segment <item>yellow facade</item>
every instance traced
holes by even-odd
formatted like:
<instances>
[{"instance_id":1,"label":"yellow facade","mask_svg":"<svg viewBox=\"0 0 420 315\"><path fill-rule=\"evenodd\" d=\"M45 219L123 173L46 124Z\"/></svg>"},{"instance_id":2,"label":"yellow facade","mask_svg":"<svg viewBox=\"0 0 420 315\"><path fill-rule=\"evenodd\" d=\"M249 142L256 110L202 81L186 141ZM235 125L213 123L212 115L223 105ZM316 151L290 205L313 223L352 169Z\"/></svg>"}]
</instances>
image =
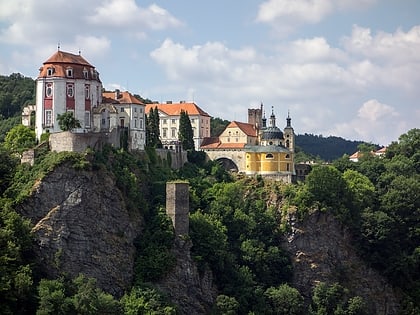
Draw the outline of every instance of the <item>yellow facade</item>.
<instances>
[{"instance_id":1,"label":"yellow facade","mask_svg":"<svg viewBox=\"0 0 420 315\"><path fill-rule=\"evenodd\" d=\"M293 160L291 152L270 152L270 149L265 152L246 152L246 173L250 175L255 174L274 174L272 175L283 173L293 173Z\"/></svg>"}]
</instances>

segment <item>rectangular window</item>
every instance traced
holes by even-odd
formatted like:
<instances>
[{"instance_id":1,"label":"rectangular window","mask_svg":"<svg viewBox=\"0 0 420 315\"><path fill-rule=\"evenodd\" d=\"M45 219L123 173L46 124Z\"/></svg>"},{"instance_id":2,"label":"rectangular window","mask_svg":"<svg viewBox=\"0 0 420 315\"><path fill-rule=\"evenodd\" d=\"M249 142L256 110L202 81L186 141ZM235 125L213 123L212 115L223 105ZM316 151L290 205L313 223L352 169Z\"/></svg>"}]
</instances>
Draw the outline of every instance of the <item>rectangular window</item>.
<instances>
[{"instance_id":1,"label":"rectangular window","mask_svg":"<svg viewBox=\"0 0 420 315\"><path fill-rule=\"evenodd\" d=\"M89 85L86 85L85 88L85 99L88 100L89 100L90 96L90 89Z\"/></svg>"},{"instance_id":2,"label":"rectangular window","mask_svg":"<svg viewBox=\"0 0 420 315\"><path fill-rule=\"evenodd\" d=\"M172 124L175 124L176 122L175 118L174 120L173 118L171 121Z\"/></svg>"},{"instance_id":3,"label":"rectangular window","mask_svg":"<svg viewBox=\"0 0 420 315\"><path fill-rule=\"evenodd\" d=\"M90 113L91 112L87 111L85 113L85 123L84 121L85 127L90 127L91 123L90 125Z\"/></svg>"},{"instance_id":4,"label":"rectangular window","mask_svg":"<svg viewBox=\"0 0 420 315\"><path fill-rule=\"evenodd\" d=\"M171 130L171 136L172 138L176 138L176 130L177 129L173 128Z\"/></svg>"},{"instance_id":5,"label":"rectangular window","mask_svg":"<svg viewBox=\"0 0 420 315\"><path fill-rule=\"evenodd\" d=\"M140 119L139 122L139 128L142 129L143 129L143 119Z\"/></svg>"},{"instance_id":6,"label":"rectangular window","mask_svg":"<svg viewBox=\"0 0 420 315\"><path fill-rule=\"evenodd\" d=\"M167 124L167 119L163 119L163 124Z\"/></svg>"},{"instance_id":7,"label":"rectangular window","mask_svg":"<svg viewBox=\"0 0 420 315\"><path fill-rule=\"evenodd\" d=\"M134 127L137 128L137 119L134 119Z\"/></svg>"},{"instance_id":8,"label":"rectangular window","mask_svg":"<svg viewBox=\"0 0 420 315\"><path fill-rule=\"evenodd\" d=\"M124 112L124 108L122 106L120 109L120 112Z\"/></svg>"},{"instance_id":9,"label":"rectangular window","mask_svg":"<svg viewBox=\"0 0 420 315\"><path fill-rule=\"evenodd\" d=\"M162 132L163 130L163 135L162 136L163 138L167 138L167 128L163 128Z\"/></svg>"},{"instance_id":10,"label":"rectangular window","mask_svg":"<svg viewBox=\"0 0 420 315\"><path fill-rule=\"evenodd\" d=\"M48 127L52 126L52 111L50 110L46 110L45 113L45 126L49 126Z\"/></svg>"}]
</instances>

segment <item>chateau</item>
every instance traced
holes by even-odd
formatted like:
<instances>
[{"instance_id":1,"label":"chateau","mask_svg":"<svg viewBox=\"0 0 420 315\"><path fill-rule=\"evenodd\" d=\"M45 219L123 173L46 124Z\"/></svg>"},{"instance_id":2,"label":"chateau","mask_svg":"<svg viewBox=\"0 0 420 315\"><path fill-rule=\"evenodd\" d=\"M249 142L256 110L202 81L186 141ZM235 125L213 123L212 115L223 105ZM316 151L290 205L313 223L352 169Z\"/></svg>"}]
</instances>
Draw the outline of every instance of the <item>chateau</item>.
<instances>
[{"instance_id":1,"label":"chateau","mask_svg":"<svg viewBox=\"0 0 420 315\"><path fill-rule=\"evenodd\" d=\"M97 149L108 143L117 148L124 147L130 150L144 150L146 142L146 116L152 109L157 108L160 120L159 132L161 141L165 149L179 153L179 143L178 139L180 115L183 110L188 114L192 125L195 149L204 151L209 159L218 161L227 169L248 175L260 175L287 182L291 182L295 172L294 158L295 138L290 116L287 116L285 129L281 130L276 125L276 119L273 108L267 123L263 105L256 109L248 109L248 123L232 121L218 137L210 137L210 115L193 102L174 102L144 104L127 91L104 92L98 71L82 56L58 50L42 64L36 82L36 106L30 105L22 111L22 124L30 127L32 115L35 111L35 129L36 137L40 142L42 134L49 134L50 149L57 151L77 151L82 152L89 147ZM67 112L72 113L76 120L80 122L80 127L73 129L69 132L62 132L57 117ZM182 166L182 160L177 164Z\"/></svg>"},{"instance_id":2,"label":"chateau","mask_svg":"<svg viewBox=\"0 0 420 315\"><path fill-rule=\"evenodd\" d=\"M200 149L206 152L210 159L220 161L228 169L248 175L259 175L291 183L292 178L295 174L294 156L295 146L295 136L294 131L291 125L291 119L288 114L285 127L282 132L276 125L276 119L273 108L267 126L267 119L263 110L263 103L259 109L248 109L248 123L232 121L218 137L204 139Z\"/></svg>"}]
</instances>

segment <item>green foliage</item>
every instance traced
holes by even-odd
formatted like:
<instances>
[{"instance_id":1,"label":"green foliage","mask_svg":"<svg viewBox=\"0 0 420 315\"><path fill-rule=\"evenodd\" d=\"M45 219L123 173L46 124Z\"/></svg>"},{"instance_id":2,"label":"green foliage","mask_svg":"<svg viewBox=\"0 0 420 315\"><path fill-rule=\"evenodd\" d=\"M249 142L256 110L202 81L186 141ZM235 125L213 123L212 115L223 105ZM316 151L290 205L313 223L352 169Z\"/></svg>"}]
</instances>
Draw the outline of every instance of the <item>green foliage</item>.
<instances>
[{"instance_id":1,"label":"green foliage","mask_svg":"<svg viewBox=\"0 0 420 315\"><path fill-rule=\"evenodd\" d=\"M21 124L21 116L19 115L20 116L16 116L8 118L1 118L0 116L0 142L3 142L6 134L14 127Z\"/></svg>"},{"instance_id":2,"label":"green foliage","mask_svg":"<svg viewBox=\"0 0 420 315\"><path fill-rule=\"evenodd\" d=\"M214 117L216 118L212 117L210 119L210 123L211 137L216 137L220 135L225 129L230 122L228 120L224 120L220 118Z\"/></svg>"},{"instance_id":3,"label":"green foliage","mask_svg":"<svg viewBox=\"0 0 420 315\"><path fill-rule=\"evenodd\" d=\"M24 106L28 105L30 103L35 104L35 83L33 79L22 75L18 73L14 73L8 76L4 76L0 75L0 117L5 119L19 115L22 111Z\"/></svg>"},{"instance_id":4,"label":"green foliage","mask_svg":"<svg viewBox=\"0 0 420 315\"><path fill-rule=\"evenodd\" d=\"M161 148L162 144L160 138L159 123L160 125L159 113L157 107L151 109L148 116L147 114L145 118L146 124L146 146L154 148Z\"/></svg>"},{"instance_id":5,"label":"green foliage","mask_svg":"<svg viewBox=\"0 0 420 315\"><path fill-rule=\"evenodd\" d=\"M142 235L136 242L137 254L135 266L136 282L138 284L159 280L169 272L175 265L175 258L171 251L174 239L174 234L170 218L161 210L155 212L151 211L145 218L146 222L145 229Z\"/></svg>"},{"instance_id":6,"label":"green foliage","mask_svg":"<svg viewBox=\"0 0 420 315\"><path fill-rule=\"evenodd\" d=\"M66 282L63 278L52 280L42 279L38 287L39 305L36 315L60 314L64 315L68 314L93 315L100 315L104 314L113 315L117 315L121 314L121 307L119 301L115 300L113 296L100 290L96 285L96 280L93 278L88 278L84 275L80 275L73 279L71 283Z\"/></svg>"},{"instance_id":7,"label":"green foliage","mask_svg":"<svg viewBox=\"0 0 420 315\"><path fill-rule=\"evenodd\" d=\"M31 129L22 125L17 125L10 130L6 135L4 142L4 147L9 150L13 152L18 152L20 153L34 146L36 141L35 132Z\"/></svg>"},{"instance_id":8,"label":"green foliage","mask_svg":"<svg viewBox=\"0 0 420 315\"><path fill-rule=\"evenodd\" d=\"M315 287L310 308L310 314L319 315L367 315L366 305L361 297L358 296L349 298L347 297L348 293L346 289L337 283L331 285L321 282Z\"/></svg>"},{"instance_id":9,"label":"green foliage","mask_svg":"<svg viewBox=\"0 0 420 315\"><path fill-rule=\"evenodd\" d=\"M0 195L2 195L4 191L8 188L13 178L14 172L19 162L17 158L10 154L10 152L6 150L2 147L0 145Z\"/></svg>"},{"instance_id":10,"label":"green foliage","mask_svg":"<svg viewBox=\"0 0 420 315\"><path fill-rule=\"evenodd\" d=\"M164 295L159 292L155 289L150 287L144 286L139 287L137 286L132 288L130 292L125 294L121 299L121 303L123 310L123 314L130 315L154 314L159 315L171 315L176 314L176 308L168 302Z\"/></svg>"},{"instance_id":11,"label":"green foliage","mask_svg":"<svg viewBox=\"0 0 420 315\"><path fill-rule=\"evenodd\" d=\"M32 239L30 233L30 226L29 221L23 219L11 208L9 204L5 203L1 207L0 219L0 300L2 305L1 314L19 314L29 310L31 302L31 293L33 289L33 278L31 266L31 251Z\"/></svg>"},{"instance_id":12,"label":"green foliage","mask_svg":"<svg viewBox=\"0 0 420 315\"><path fill-rule=\"evenodd\" d=\"M230 297L222 294L223 295L218 295L215 302L215 309L212 314L223 315L234 315L238 314L239 304L235 298L234 297Z\"/></svg>"},{"instance_id":13,"label":"green foliage","mask_svg":"<svg viewBox=\"0 0 420 315\"><path fill-rule=\"evenodd\" d=\"M300 147L305 153L309 155L314 157L318 157L325 161L332 161L343 156L345 154L352 154L358 150L358 146L364 142L358 141L352 141L346 140L342 138L333 136L325 137L321 135L306 134L306 133L302 135L296 135L295 140L296 146Z\"/></svg>"},{"instance_id":14,"label":"green foliage","mask_svg":"<svg viewBox=\"0 0 420 315\"><path fill-rule=\"evenodd\" d=\"M278 287L271 287L267 289L264 293L268 303L266 314L287 315L294 315L305 314L304 309L304 300L298 290L292 287L287 284L283 284Z\"/></svg>"},{"instance_id":15,"label":"green foliage","mask_svg":"<svg viewBox=\"0 0 420 315\"><path fill-rule=\"evenodd\" d=\"M183 149L187 151L193 151L195 150L193 128L192 130L191 122L189 118L188 113L183 110L181 110L179 124L179 131L178 138L181 143Z\"/></svg>"},{"instance_id":16,"label":"green foliage","mask_svg":"<svg viewBox=\"0 0 420 315\"><path fill-rule=\"evenodd\" d=\"M81 126L80 121L75 118L73 114L73 112L69 112L69 111L62 114L58 114L57 116L57 120L61 130L64 131L70 131L76 128L81 128Z\"/></svg>"}]
</instances>

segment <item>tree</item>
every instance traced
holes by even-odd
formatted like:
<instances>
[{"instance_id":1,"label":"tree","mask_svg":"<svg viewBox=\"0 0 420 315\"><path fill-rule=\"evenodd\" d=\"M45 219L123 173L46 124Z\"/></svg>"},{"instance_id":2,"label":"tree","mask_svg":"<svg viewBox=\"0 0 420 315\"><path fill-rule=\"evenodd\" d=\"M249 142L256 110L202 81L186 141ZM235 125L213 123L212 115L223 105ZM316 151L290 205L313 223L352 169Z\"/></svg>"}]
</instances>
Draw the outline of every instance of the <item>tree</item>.
<instances>
[{"instance_id":1,"label":"tree","mask_svg":"<svg viewBox=\"0 0 420 315\"><path fill-rule=\"evenodd\" d=\"M38 288L39 306L36 315L64 315L69 314L72 307L72 303L70 298L66 296L65 285L62 279L49 280L45 279L41 279Z\"/></svg>"},{"instance_id":2,"label":"tree","mask_svg":"<svg viewBox=\"0 0 420 315\"><path fill-rule=\"evenodd\" d=\"M178 136L184 150L190 151L195 149L194 144L194 136L193 131L189 117L187 112L181 109L179 127L179 132Z\"/></svg>"},{"instance_id":3,"label":"tree","mask_svg":"<svg viewBox=\"0 0 420 315\"><path fill-rule=\"evenodd\" d=\"M12 152L16 152L20 153L34 146L36 142L35 132L31 129L25 126L21 125L17 125L10 130L6 135L4 143L4 147Z\"/></svg>"},{"instance_id":4,"label":"tree","mask_svg":"<svg viewBox=\"0 0 420 315\"><path fill-rule=\"evenodd\" d=\"M239 303L237 301L234 297L230 297L226 295L218 295L216 299L216 309L215 314L226 315L234 315L238 314Z\"/></svg>"},{"instance_id":5,"label":"tree","mask_svg":"<svg viewBox=\"0 0 420 315\"><path fill-rule=\"evenodd\" d=\"M270 287L265 291L264 295L267 300L269 307L268 314L285 315L295 315L304 314L304 300L302 296L297 289L291 287L287 284L283 284L278 287Z\"/></svg>"},{"instance_id":6,"label":"tree","mask_svg":"<svg viewBox=\"0 0 420 315\"><path fill-rule=\"evenodd\" d=\"M168 315L176 314L176 310L173 306L168 303L162 294L161 294L155 289L147 287L133 287L130 292L125 294L121 299L121 304L125 315L157 314Z\"/></svg>"},{"instance_id":7,"label":"tree","mask_svg":"<svg viewBox=\"0 0 420 315\"><path fill-rule=\"evenodd\" d=\"M151 109L148 116L147 114L146 116L146 144L148 147L157 148L161 148L162 144L160 138L159 123L160 125L159 115L157 107Z\"/></svg>"},{"instance_id":8,"label":"tree","mask_svg":"<svg viewBox=\"0 0 420 315\"><path fill-rule=\"evenodd\" d=\"M81 125L79 120L78 120L74 117L73 112L65 112L65 113L57 115L57 120L62 131L70 131L76 128L81 128Z\"/></svg>"}]
</instances>

